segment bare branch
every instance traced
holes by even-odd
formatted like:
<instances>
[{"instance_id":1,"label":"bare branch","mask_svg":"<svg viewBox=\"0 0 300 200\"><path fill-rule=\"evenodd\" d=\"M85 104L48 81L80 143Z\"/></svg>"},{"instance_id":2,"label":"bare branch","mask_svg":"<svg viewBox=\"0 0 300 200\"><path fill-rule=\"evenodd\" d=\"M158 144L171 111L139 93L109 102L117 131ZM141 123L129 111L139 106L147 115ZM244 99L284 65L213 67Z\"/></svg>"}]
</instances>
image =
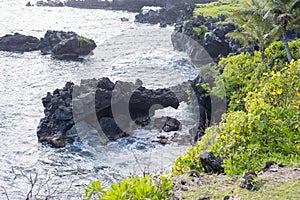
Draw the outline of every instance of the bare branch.
<instances>
[{"instance_id":1,"label":"bare branch","mask_svg":"<svg viewBox=\"0 0 300 200\"><path fill-rule=\"evenodd\" d=\"M10 200L7 192L4 186L2 186L3 189L6 196L7 200Z\"/></svg>"}]
</instances>

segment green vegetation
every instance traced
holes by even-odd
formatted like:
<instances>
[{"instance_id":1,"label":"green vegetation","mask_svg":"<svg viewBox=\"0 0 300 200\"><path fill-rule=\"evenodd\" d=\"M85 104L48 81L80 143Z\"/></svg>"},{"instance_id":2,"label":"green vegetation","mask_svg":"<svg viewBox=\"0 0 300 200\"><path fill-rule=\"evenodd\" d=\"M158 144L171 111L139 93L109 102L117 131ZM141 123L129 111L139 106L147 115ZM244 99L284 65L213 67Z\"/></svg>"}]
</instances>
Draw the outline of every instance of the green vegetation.
<instances>
[{"instance_id":1,"label":"green vegetation","mask_svg":"<svg viewBox=\"0 0 300 200\"><path fill-rule=\"evenodd\" d=\"M203 171L200 161L199 155L205 151L211 151L217 156L223 159L226 174L240 174L246 171L253 170L260 170L265 162L271 159L275 162L290 166L300 164L300 122L299 118L300 92L300 60L293 62L289 65L276 66L275 70L271 68L266 64L262 63L258 51L252 56L249 54L242 54L225 58L218 63L225 64L222 76L225 80L225 86L231 102L229 112L224 115L221 123L217 126L212 126L206 130L206 135L184 155L178 158L173 168L174 174L180 174L186 171L191 170ZM273 57L272 63L281 63L277 59ZM270 47L278 47L280 43L275 43ZM272 55L273 56L282 55L282 52ZM267 52L273 52L269 48Z\"/></svg>"},{"instance_id":2,"label":"green vegetation","mask_svg":"<svg viewBox=\"0 0 300 200\"><path fill-rule=\"evenodd\" d=\"M262 60L264 61L265 59L264 51L274 40L279 33L279 29L275 27L273 22L271 18L265 15L269 12L266 7L266 3L260 0L250 0L245 2L245 5L239 9L234 11L230 18L232 22L242 29L242 31L235 31L227 35L229 36L242 39L247 46L250 43L254 44L255 43L259 44L259 49Z\"/></svg>"},{"instance_id":3,"label":"green vegetation","mask_svg":"<svg viewBox=\"0 0 300 200\"><path fill-rule=\"evenodd\" d=\"M199 27L194 27L193 30L196 34L198 38L202 39L203 41L206 31L207 33L208 29L206 26L202 25Z\"/></svg>"},{"instance_id":4,"label":"green vegetation","mask_svg":"<svg viewBox=\"0 0 300 200\"><path fill-rule=\"evenodd\" d=\"M91 44L91 40L85 37L81 36L79 36L78 39L78 46L81 47L83 46L83 43Z\"/></svg>"},{"instance_id":5,"label":"green vegetation","mask_svg":"<svg viewBox=\"0 0 300 200\"><path fill-rule=\"evenodd\" d=\"M244 53L236 55L221 59L218 64L223 71L221 78L224 82L227 97L230 99L229 110L243 110L245 103L244 99L249 92L254 90L260 82L261 76L265 73L271 73L271 71L277 71L281 70L288 60L285 55L284 46L282 42L274 42L264 51L265 57L265 63L263 63L260 57L260 53L254 51L254 55L250 55L249 53ZM292 54L296 59L300 59L300 39L288 43L289 44ZM214 87L213 90L217 90Z\"/></svg>"},{"instance_id":6,"label":"green vegetation","mask_svg":"<svg viewBox=\"0 0 300 200\"><path fill-rule=\"evenodd\" d=\"M219 0L221 1L204 4L197 4L197 6L194 11L194 15L196 16L201 14L206 17L208 17L217 18L220 14L227 16L231 15L233 11L238 10L240 7L241 9L241 2L245 1L243 0Z\"/></svg>"},{"instance_id":7,"label":"green vegetation","mask_svg":"<svg viewBox=\"0 0 300 200\"><path fill-rule=\"evenodd\" d=\"M151 199L155 200L168 199L169 193L173 187L173 183L168 177L162 176L156 178L148 175L142 177L135 176L131 178L124 179L119 183L111 185L109 190L105 191L105 187L102 187L100 181L96 181L87 186L85 190L85 194L83 196L84 199L89 200L95 195L98 199L107 200L136 200Z\"/></svg>"},{"instance_id":8,"label":"green vegetation","mask_svg":"<svg viewBox=\"0 0 300 200\"><path fill-rule=\"evenodd\" d=\"M292 59L292 56L289 48L287 34L287 30L293 28L297 26L299 26L300 20L300 0L266 0L267 4L269 8L268 12L273 18L276 25L281 32L281 40L283 41L286 52L288 59L290 63Z\"/></svg>"}]
</instances>

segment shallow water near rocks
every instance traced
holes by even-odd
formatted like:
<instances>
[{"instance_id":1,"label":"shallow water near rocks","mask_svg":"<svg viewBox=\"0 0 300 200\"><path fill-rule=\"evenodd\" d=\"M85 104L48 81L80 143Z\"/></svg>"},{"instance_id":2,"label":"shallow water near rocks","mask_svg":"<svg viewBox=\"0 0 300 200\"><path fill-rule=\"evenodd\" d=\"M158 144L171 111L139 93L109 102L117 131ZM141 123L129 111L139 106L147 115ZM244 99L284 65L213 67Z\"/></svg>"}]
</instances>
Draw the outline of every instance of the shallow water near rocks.
<instances>
[{"instance_id":1,"label":"shallow water near rocks","mask_svg":"<svg viewBox=\"0 0 300 200\"><path fill-rule=\"evenodd\" d=\"M157 26L134 24L134 13L118 11L91 10L67 8L25 7L26 2L21 0L9 1L0 0L0 36L17 32L38 37L42 37L48 29L70 31L74 31L81 35L94 39L98 46L95 50L93 55L81 62L56 60L48 56L43 56L38 52L19 53L9 52L0 52L0 135L1 139L0 152L0 185L4 187L10 199L25 199L30 185L24 176L38 173L38 181L34 190L35 195L39 190L40 198L52 194L52 199L80 199L85 185L96 179L101 179L105 185L116 182L133 173L141 173L148 169L153 172L169 169L172 162L187 147L188 141L182 144L174 143L163 146L151 141L162 133L156 130L147 130L143 129L135 130L130 137L117 140L105 146L97 145L87 145L86 141L74 144L61 149L53 149L38 143L36 135L36 128L44 114L41 99L48 92L64 86L65 82L70 81L79 84L81 79L108 77L112 80L134 81L138 78L144 82L144 86L149 88L170 87L197 76L198 70L190 64L184 56L172 50L170 38L173 27L161 29ZM191 114L189 105L182 103L178 110L167 108L156 112L156 117L169 115L178 119L183 123L181 134L188 134L188 130L195 124L194 116ZM6 199L4 189L0 188L0 199ZM122 17L128 18L130 22L120 22Z\"/></svg>"}]
</instances>

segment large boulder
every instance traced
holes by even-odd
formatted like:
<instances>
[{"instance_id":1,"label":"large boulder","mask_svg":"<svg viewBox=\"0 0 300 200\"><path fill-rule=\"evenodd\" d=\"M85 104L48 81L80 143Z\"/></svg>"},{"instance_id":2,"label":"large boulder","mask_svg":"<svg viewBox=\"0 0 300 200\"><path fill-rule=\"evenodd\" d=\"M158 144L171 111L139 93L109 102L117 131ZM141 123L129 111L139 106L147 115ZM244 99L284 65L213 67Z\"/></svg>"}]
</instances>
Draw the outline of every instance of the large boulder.
<instances>
[{"instance_id":1,"label":"large boulder","mask_svg":"<svg viewBox=\"0 0 300 200\"><path fill-rule=\"evenodd\" d=\"M44 38L41 38L41 42L39 46L40 51L41 50L42 54L51 54L53 57L61 59L72 59L77 58L81 56L85 56L90 54L96 47L96 46L95 42L91 39L86 38L78 35L77 33L73 32L56 31L48 30L45 35Z\"/></svg>"},{"instance_id":2,"label":"large boulder","mask_svg":"<svg viewBox=\"0 0 300 200\"><path fill-rule=\"evenodd\" d=\"M18 33L16 33L12 35L8 34L2 37L0 37L0 50L5 51L17 51L22 52L38 50L38 48L40 41L38 38L30 36L23 35Z\"/></svg>"}]
</instances>

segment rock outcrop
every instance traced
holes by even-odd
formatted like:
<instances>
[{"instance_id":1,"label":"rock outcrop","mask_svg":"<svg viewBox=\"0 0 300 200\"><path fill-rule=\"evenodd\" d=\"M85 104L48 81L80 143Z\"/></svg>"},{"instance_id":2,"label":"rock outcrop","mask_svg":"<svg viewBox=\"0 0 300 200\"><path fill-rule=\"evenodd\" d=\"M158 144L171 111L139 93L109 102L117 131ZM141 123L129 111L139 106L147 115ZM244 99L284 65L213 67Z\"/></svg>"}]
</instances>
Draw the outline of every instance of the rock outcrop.
<instances>
[{"instance_id":1,"label":"rock outcrop","mask_svg":"<svg viewBox=\"0 0 300 200\"><path fill-rule=\"evenodd\" d=\"M211 111L210 97L206 95L206 93L199 83L204 81L198 77L194 80L188 81L174 87L157 89L148 89L142 86L140 80L135 83L118 81L114 83L107 78L82 80L80 85L76 85L68 82L63 89L56 89L53 93L49 93L42 100L44 108L45 117L41 120L37 131L37 135L40 142L44 142L50 144L55 147L62 147L80 138L94 137L93 141L97 141L100 144L105 144L110 141L130 135L135 128L150 126L151 118L154 114L156 110L167 107L178 108L180 102L188 102L194 105L194 111L199 120L196 128L196 132L203 131L210 121ZM154 122L154 127L162 130L166 132L180 130L181 124L178 120L168 117L164 117ZM189 95L187 91L192 91Z\"/></svg>"},{"instance_id":2,"label":"rock outcrop","mask_svg":"<svg viewBox=\"0 0 300 200\"><path fill-rule=\"evenodd\" d=\"M182 2L175 4L177 3L171 4L172 3L167 4L168 6L162 8L156 11L152 10L151 10L146 13L141 13L135 16L135 21L140 23L144 23L155 24L160 23L160 26L163 27L167 24L181 23L186 20L190 18L193 14L194 7L195 7L193 3L191 3L180 1Z\"/></svg>"},{"instance_id":3,"label":"rock outcrop","mask_svg":"<svg viewBox=\"0 0 300 200\"><path fill-rule=\"evenodd\" d=\"M196 19L189 20L177 25L171 39L175 50L190 52L194 51L191 46L187 46L187 40L192 40L196 42L205 49L210 56L214 61L218 61L220 56L226 57L230 53L235 53L241 51L241 44L236 40L226 36L228 33L232 32L237 29L233 24L229 23L225 23L219 24L220 21L224 21L226 17L220 15L217 19L209 18L199 15ZM183 34L188 39L183 39L182 36Z\"/></svg>"},{"instance_id":4,"label":"rock outcrop","mask_svg":"<svg viewBox=\"0 0 300 200\"><path fill-rule=\"evenodd\" d=\"M60 147L65 146L67 142L73 142L77 132L73 130L76 124L83 121L93 127L98 131L99 143L105 143L131 134L133 126L139 126L141 121L147 122L149 117L153 115L155 110L170 106L176 109L180 105L174 93L169 89L159 89L153 90L131 83L118 81L114 83L107 78L102 78L98 80L95 79L82 81L80 87L68 82L63 89L56 89L53 93L49 93L42 100L44 108L45 117L40 122L37 133L39 141L48 143L55 147ZM72 134L72 138L67 136Z\"/></svg>"},{"instance_id":5,"label":"rock outcrop","mask_svg":"<svg viewBox=\"0 0 300 200\"><path fill-rule=\"evenodd\" d=\"M12 35L9 34L2 37L0 37L0 50L5 51L16 51L20 52L33 51L40 49L38 48L40 41L38 38L30 36L23 35L18 33L16 33Z\"/></svg>"},{"instance_id":6,"label":"rock outcrop","mask_svg":"<svg viewBox=\"0 0 300 200\"><path fill-rule=\"evenodd\" d=\"M41 43L40 41L39 49L41 50L42 54L50 54L54 57L60 59L72 59L77 58L81 56L85 56L90 54L96 47L96 45L94 41L90 39L80 36L74 32L55 31L49 30L45 34L44 38L41 38Z\"/></svg>"}]
</instances>

